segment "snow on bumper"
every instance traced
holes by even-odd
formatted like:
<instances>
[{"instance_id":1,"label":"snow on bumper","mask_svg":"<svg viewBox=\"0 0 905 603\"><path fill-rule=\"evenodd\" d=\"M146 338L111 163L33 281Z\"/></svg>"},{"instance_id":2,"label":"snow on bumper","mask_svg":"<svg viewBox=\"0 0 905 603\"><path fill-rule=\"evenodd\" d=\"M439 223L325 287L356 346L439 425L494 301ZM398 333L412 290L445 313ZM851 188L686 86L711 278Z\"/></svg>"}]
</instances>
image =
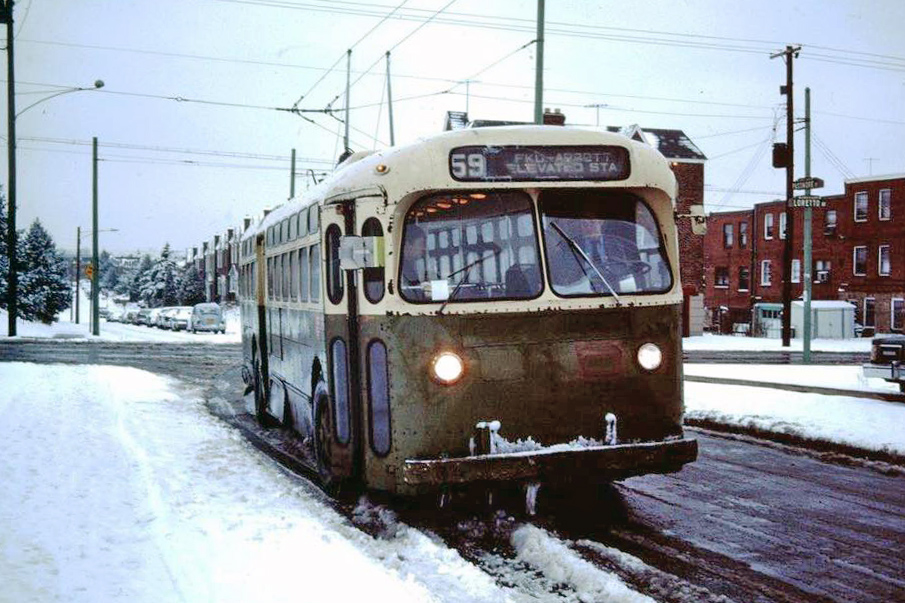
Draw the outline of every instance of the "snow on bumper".
<instances>
[{"instance_id":1,"label":"snow on bumper","mask_svg":"<svg viewBox=\"0 0 905 603\"><path fill-rule=\"evenodd\" d=\"M404 482L410 485L427 485L462 484L480 482L535 481L540 482L557 481L566 476L582 475L584 479L604 481L651 473L670 473L680 470L683 465L696 460L698 447L695 439L682 438L668 441L562 449L554 449L442 459L407 459L403 471Z\"/></svg>"}]
</instances>

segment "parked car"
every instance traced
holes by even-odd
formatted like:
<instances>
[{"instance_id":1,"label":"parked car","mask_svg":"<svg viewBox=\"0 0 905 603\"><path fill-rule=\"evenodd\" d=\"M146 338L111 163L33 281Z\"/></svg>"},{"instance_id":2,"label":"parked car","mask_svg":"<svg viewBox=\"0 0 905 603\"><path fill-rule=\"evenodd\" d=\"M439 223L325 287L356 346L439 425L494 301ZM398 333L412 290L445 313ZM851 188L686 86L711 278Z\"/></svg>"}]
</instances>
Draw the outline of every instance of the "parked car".
<instances>
[{"instance_id":1,"label":"parked car","mask_svg":"<svg viewBox=\"0 0 905 603\"><path fill-rule=\"evenodd\" d=\"M188 326L194 309L190 306L175 307L173 313L169 315L169 328L175 331L188 330Z\"/></svg>"},{"instance_id":2,"label":"parked car","mask_svg":"<svg viewBox=\"0 0 905 603\"><path fill-rule=\"evenodd\" d=\"M108 311L107 321L112 323L113 322L124 322L125 309L120 306L112 306Z\"/></svg>"},{"instance_id":3,"label":"parked car","mask_svg":"<svg viewBox=\"0 0 905 603\"><path fill-rule=\"evenodd\" d=\"M221 307L215 303L202 303L194 306L188 328L191 332L206 331L225 333L226 329Z\"/></svg>"},{"instance_id":4,"label":"parked car","mask_svg":"<svg viewBox=\"0 0 905 603\"><path fill-rule=\"evenodd\" d=\"M864 376L870 378L880 378L892 383L898 383L901 392L905 394L905 335L894 334L875 337L872 341L870 362L861 366Z\"/></svg>"},{"instance_id":5,"label":"parked car","mask_svg":"<svg viewBox=\"0 0 905 603\"><path fill-rule=\"evenodd\" d=\"M148 326L158 327L158 320L161 312L164 308L154 308L150 310L148 318Z\"/></svg>"},{"instance_id":6,"label":"parked car","mask_svg":"<svg viewBox=\"0 0 905 603\"><path fill-rule=\"evenodd\" d=\"M146 326L150 324L150 317L152 309L147 308L143 308L138 311L135 320L135 324L140 325L144 325Z\"/></svg>"},{"instance_id":7,"label":"parked car","mask_svg":"<svg viewBox=\"0 0 905 603\"><path fill-rule=\"evenodd\" d=\"M171 329L169 322L171 315L175 311L176 307L165 307L158 310L160 310L158 314L154 325L158 328L165 329Z\"/></svg>"}]
</instances>

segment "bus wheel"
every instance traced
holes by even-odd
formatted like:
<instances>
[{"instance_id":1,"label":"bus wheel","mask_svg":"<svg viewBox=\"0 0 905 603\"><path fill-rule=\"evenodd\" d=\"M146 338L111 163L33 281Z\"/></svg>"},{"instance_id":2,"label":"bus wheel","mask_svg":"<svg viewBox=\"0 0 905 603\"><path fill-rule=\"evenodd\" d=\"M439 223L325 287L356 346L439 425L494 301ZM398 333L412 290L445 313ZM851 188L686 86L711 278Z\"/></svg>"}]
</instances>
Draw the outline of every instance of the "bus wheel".
<instances>
[{"instance_id":1,"label":"bus wheel","mask_svg":"<svg viewBox=\"0 0 905 603\"><path fill-rule=\"evenodd\" d=\"M253 368L254 399L255 405L255 418L261 426L266 426L266 414L264 409L265 401L265 394L263 388L260 363L256 359Z\"/></svg>"},{"instance_id":2,"label":"bus wheel","mask_svg":"<svg viewBox=\"0 0 905 603\"><path fill-rule=\"evenodd\" d=\"M332 472L332 454L333 432L331 416L327 399L322 397L318 402L316 409L315 426L315 449L317 468L324 489L330 489L334 484Z\"/></svg>"}]
</instances>

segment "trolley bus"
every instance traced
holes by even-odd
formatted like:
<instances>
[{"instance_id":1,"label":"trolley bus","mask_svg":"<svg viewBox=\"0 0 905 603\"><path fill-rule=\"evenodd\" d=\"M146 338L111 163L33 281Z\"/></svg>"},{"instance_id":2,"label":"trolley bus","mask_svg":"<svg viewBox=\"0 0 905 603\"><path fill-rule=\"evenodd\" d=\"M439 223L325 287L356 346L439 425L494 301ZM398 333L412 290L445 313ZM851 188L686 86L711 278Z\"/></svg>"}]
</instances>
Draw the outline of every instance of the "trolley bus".
<instances>
[{"instance_id":1,"label":"trolley bus","mask_svg":"<svg viewBox=\"0 0 905 603\"><path fill-rule=\"evenodd\" d=\"M327 180L268 214L242 237L240 260L240 290L245 376L259 422L284 425L309 445L324 484L354 481L366 487L406 495L472 484L603 482L640 474L674 472L697 457L697 441L684 436L680 325L682 301L674 204L677 186L667 161L655 149L616 134L543 126L516 126L458 130L400 147L351 155Z\"/></svg>"}]
</instances>

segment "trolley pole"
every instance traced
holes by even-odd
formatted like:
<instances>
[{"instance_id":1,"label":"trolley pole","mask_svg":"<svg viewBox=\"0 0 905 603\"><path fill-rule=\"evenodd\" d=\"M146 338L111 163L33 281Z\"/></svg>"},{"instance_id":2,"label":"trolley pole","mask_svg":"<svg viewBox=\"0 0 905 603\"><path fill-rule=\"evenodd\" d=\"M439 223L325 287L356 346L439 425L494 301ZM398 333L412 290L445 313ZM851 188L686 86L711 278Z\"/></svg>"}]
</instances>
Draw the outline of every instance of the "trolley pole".
<instances>
[{"instance_id":1,"label":"trolley pole","mask_svg":"<svg viewBox=\"0 0 905 603\"><path fill-rule=\"evenodd\" d=\"M80 281L81 263L80 246L81 236L80 227L77 227L77 243L76 266L76 272L75 277L76 285L75 308L75 324L80 324L80 304L79 300L80 296Z\"/></svg>"},{"instance_id":2,"label":"trolley pole","mask_svg":"<svg viewBox=\"0 0 905 603\"><path fill-rule=\"evenodd\" d=\"M290 188L290 194L289 199L295 198L295 189L296 167L296 150L294 147L291 151L291 165Z\"/></svg>"},{"instance_id":3,"label":"trolley pole","mask_svg":"<svg viewBox=\"0 0 905 603\"><path fill-rule=\"evenodd\" d=\"M782 325L782 347L789 347L791 338L791 270L793 247L792 242L794 238L794 215L792 211L792 206L794 175L794 140L793 79L793 59L798 55L801 47L787 46L784 51L771 55L771 59L783 55L786 63L786 84L779 90L787 97L786 140L788 152L788 159L786 163L786 200L785 204L786 228L783 255L783 281L782 300L783 304Z\"/></svg>"},{"instance_id":4,"label":"trolley pole","mask_svg":"<svg viewBox=\"0 0 905 603\"><path fill-rule=\"evenodd\" d=\"M543 125L543 75L544 53L544 20L545 0L538 0L537 11L537 35L536 42L537 46L536 63L535 97L534 116L534 123L538 125Z\"/></svg>"},{"instance_id":5,"label":"trolley pole","mask_svg":"<svg viewBox=\"0 0 905 603\"><path fill-rule=\"evenodd\" d=\"M16 208L16 139L15 122L16 118L15 103L14 50L13 13L14 0L6 0L0 11L0 21L6 22L7 40L8 78L7 82L8 104L8 204L7 219L8 223L7 244L8 262L7 289L8 337L14 337L17 333L17 316L18 312L17 299L18 271L17 253Z\"/></svg>"},{"instance_id":6,"label":"trolley pole","mask_svg":"<svg viewBox=\"0 0 905 603\"><path fill-rule=\"evenodd\" d=\"M92 190L93 188L92 202L93 216L92 221L93 225L92 242L92 267L91 282L92 304L91 314L92 328L92 333L95 337L100 335L99 322L99 287L98 236L98 143L97 137L93 137L92 149L93 159Z\"/></svg>"},{"instance_id":7,"label":"trolley pole","mask_svg":"<svg viewBox=\"0 0 905 603\"><path fill-rule=\"evenodd\" d=\"M345 106L345 118L344 141L344 148L343 152L344 156L349 150L350 124L350 86L351 64L351 59L352 49L347 49L347 76L346 83Z\"/></svg>"},{"instance_id":8,"label":"trolley pole","mask_svg":"<svg viewBox=\"0 0 905 603\"><path fill-rule=\"evenodd\" d=\"M390 52L386 51L386 68L387 86L388 108L390 146L395 146L393 111L393 105L391 83L390 60Z\"/></svg>"},{"instance_id":9,"label":"trolley pole","mask_svg":"<svg viewBox=\"0 0 905 603\"><path fill-rule=\"evenodd\" d=\"M804 208L803 240L804 252L803 251L804 305L803 328L803 363L808 364L810 360L811 344L811 307L812 285L812 209L809 205ZM805 178L809 179L811 175L811 155L810 88L805 87ZM805 188L805 194L810 196L812 188Z\"/></svg>"}]
</instances>

